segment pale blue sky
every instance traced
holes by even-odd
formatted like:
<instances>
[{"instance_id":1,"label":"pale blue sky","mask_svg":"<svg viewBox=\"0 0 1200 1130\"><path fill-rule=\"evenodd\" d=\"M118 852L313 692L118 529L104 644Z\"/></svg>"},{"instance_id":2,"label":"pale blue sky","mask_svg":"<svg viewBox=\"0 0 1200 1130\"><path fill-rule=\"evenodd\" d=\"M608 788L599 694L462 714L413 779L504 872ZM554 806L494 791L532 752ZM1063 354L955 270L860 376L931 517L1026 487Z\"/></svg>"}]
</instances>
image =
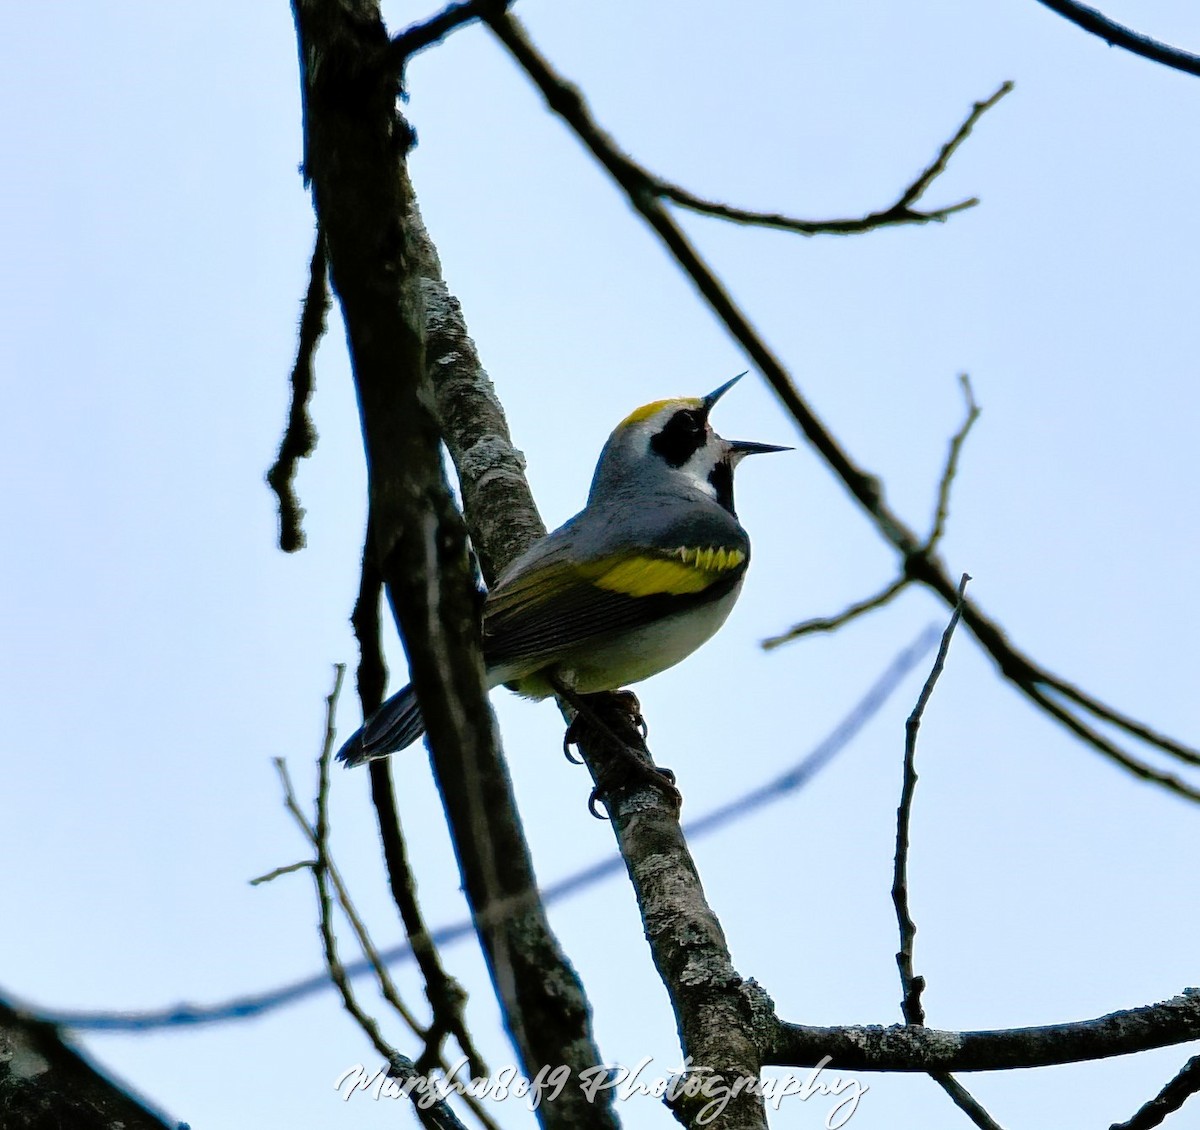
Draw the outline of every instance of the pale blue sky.
<instances>
[{"instance_id":1,"label":"pale blue sky","mask_svg":"<svg viewBox=\"0 0 1200 1130\"><path fill-rule=\"evenodd\" d=\"M301 151L294 31L283 0L273 4L23 6L11 16L0 69L3 271L3 649L7 760L0 838L6 869L0 986L46 1008L137 1008L221 999L307 975L321 963L309 880L301 874L252 890L247 879L305 854L281 803L270 757L284 755L305 795L334 662L355 660L349 628L364 511L361 447L339 323L320 350L313 414L322 439L298 478L310 548L291 558L276 551L273 500L261 479L279 441L313 217L296 169ZM1019 645L1056 671L1182 739L1198 739L1195 458L1200 81L1107 48L1029 0L841 4L523 3L516 11L618 140L654 170L710 197L817 217L862 213L888 204L979 100L1010 78L1017 90L985 118L925 202L984 201L943 226L810 240L684 217L684 223L854 458L884 478L892 505L924 529L948 439L963 416L956 374L968 371L984 413L965 450L944 552ZM1167 997L1197 981L1195 879L1200 809L1133 781L1032 711L962 633L922 729L910 880L930 1025L987 1028L1084 1018ZM556 525L580 507L603 438L630 409L653 398L703 393L748 366L618 196L483 29L470 29L412 63L409 114L421 138L410 165L428 225L502 400L546 521ZM658 760L676 769L692 817L778 772L824 736L899 648L946 610L919 592L846 631L764 655L756 643L801 618L834 612L892 576L892 555L815 457L803 447L740 472L738 506L756 549L742 600L716 642L640 690ZM905 717L921 684L918 676L805 792L695 846L702 875L741 972L762 982L786 1018L819 1024L899 1020L889 882ZM371 1050L329 994L253 1023L149 1036L90 1036L86 1048L193 1128L391 1126L412 1117L383 1103L338 1100L332 1080ZM614 879L552 910L553 924L592 995L600 1050L611 1061L676 1066L675 1028L625 882ZM612 851L611 832L586 814L586 775L562 760L557 711L497 694L495 702L539 876L548 883ZM1188 1058L1184 1048L1104 1064L964 1079L1006 1128L1098 1127L1127 1117ZM365 774L336 776L333 850L381 944L401 937L382 876ZM400 769L403 814L432 924L462 917L457 875L422 753L410 750ZM929 1080L865 1076L855 1130L967 1125ZM797 435L762 383L747 379L721 405L715 422L724 435L789 444ZM472 1024L494 1066L511 1061L478 955L463 944L443 956L472 991ZM1110 15L1200 50L1200 10L1182 0L1124 0ZM785 1101L773 1127L820 1127L826 1108ZM621 1110L633 1130L674 1124L646 1098ZM432 10L387 4L395 28ZM532 1124L519 1107L496 1108L505 1128ZM348 696L340 732L358 723Z\"/></svg>"}]
</instances>

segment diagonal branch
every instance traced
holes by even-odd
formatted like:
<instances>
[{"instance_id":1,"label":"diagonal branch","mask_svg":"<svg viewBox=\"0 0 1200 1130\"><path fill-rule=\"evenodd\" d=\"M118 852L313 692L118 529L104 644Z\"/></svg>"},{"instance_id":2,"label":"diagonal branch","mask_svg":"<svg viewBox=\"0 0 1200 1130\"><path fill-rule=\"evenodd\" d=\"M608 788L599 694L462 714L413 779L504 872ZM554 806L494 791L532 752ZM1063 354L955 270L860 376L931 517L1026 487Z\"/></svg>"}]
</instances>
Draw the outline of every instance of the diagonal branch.
<instances>
[{"instance_id":1,"label":"diagonal branch","mask_svg":"<svg viewBox=\"0 0 1200 1130\"><path fill-rule=\"evenodd\" d=\"M378 66L382 70L402 75L404 66L412 55L441 42L446 36L491 12L504 10L513 0L462 0L449 4L439 13L423 21L413 24L391 39L379 53Z\"/></svg>"},{"instance_id":2,"label":"diagonal branch","mask_svg":"<svg viewBox=\"0 0 1200 1130\"><path fill-rule=\"evenodd\" d=\"M611 783L620 750L612 746L624 744L627 756L635 749L650 767L654 766L640 729L615 701L611 713L598 704L603 696L588 696L590 706L603 714L581 729L578 744L606 807L636 897L652 958L668 993L677 1022L683 1053L695 1074L729 1089L733 1096L727 1106L708 1119L699 1119L707 1098L683 1095L668 1104L682 1126L706 1125L712 1130L767 1130L763 1099L746 1085L760 1079L764 1051L761 1017L773 1015L773 1006L763 989L743 979L734 967L719 920L709 904L680 824L676 804L662 789L642 782L622 787Z\"/></svg>"},{"instance_id":3,"label":"diagonal branch","mask_svg":"<svg viewBox=\"0 0 1200 1130\"><path fill-rule=\"evenodd\" d=\"M914 531L886 504L881 480L858 466L808 404L784 367L653 192L652 182L594 121L579 90L561 78L529 40L521 24L509 14L489 17L489 26L542 93L549 107L560 116L626 193L633 208L641 214L735 340L741 344L817 452L903 560L905 575L933 591L951 608L957 604L956 584ZM1082 720L1061 708L1052 710L1041 688L1057 678L1010 644L1003 630L969 600L963 604L962 620L1004 675L1041 709L1060 721L1095 750L1138 775L1188 799L1200 802L1200 789L1168 773L1159 772L1102 737ZM1200 757L1200 752L1181 743L1161 741L1150 727L1135 723L1082 692L1074 704L1175 757L1181 749L1190 757Z\"/></svg>"},{"instance_id":4,"label":"diagonal branch","mask_svg":"<svg viewBox=\"0 0 1200 1130\"><path fill-rule=\"evenodd\" d=\"M1200 1091L1200 1056L1194 1056L1184 1066L1162 1089L1157 1096L1142 1107L1126 1122L1111 1125L1110 1130L1151 1130L1162 1123L1168 1115L1179 1109L1188 1098Z\"/></svg>"},{"instance_id":5,"label":"diagonal branch","mask_svg":"<svg viewBox=\"0 0 1200 1130\"><path fill-rule=\"evenodd\" d=\"M859 234L887 226L944 222L952 215L978 205L978 198L973 197L945 207L926 211L915 210L913 206L945 170L951 156L969 135L982 115L1013 89L1012 82L1006 82L988 99L975 103L967 118L953 137L943 145L937 156L916 178L889 207L855 219L811 221L779 214L745 209L707 200L679 186L646 172L646 177L656 195L695 212L741 224L778 229L805 235L828 234Z\"/></svg>"},{"instance_id":6,"label":"diagonal branch","mask_svg":"<svg viewBox=\"0 0 1200 1130\"><path fill-rule=\"evenodd\" d=\"M467 1028L464 1013L467 995L457 980L446 972L420 907L398 811L391 773L391 759L380 759L368 764L372 797L376 813L390 889L425 984L425 993L433 1014L424 1053L417 1061L417 1070L426 1071L439 1061L442 1043L447 1035L453 1036L468 1061L472 1077L487 1077L490 1073ZM373 541L369 527L362 562L359 594L351 617L360 652L358 683L364 719L381 704L386 676L381 647L379 612L383 580L370 555Z\"/></svg>"},{"instance_id":7,"label":"diagonal branch","mask_svg":"<svg viewBox=\"0 0 1200 1130\"><path fill-rule=\"evenodd\" d=\"M1168 67L1193 75L1200 75L1200 56L1153 39L1112 20L1096 9L1072 0L1037 0L1043 5L1084 30L1105 40L1109 45L1118 47Z\"/></svg>"}]
</instances>

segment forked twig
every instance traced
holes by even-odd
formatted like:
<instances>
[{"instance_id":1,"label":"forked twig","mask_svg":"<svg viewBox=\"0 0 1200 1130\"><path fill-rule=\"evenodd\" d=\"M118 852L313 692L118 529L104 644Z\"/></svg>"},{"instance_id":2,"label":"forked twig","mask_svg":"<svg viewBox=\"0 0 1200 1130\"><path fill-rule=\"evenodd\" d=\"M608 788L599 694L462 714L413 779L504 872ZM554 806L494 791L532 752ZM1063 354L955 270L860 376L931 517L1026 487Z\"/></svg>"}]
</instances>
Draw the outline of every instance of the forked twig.
<instances>
[{"instance_id":1,"label":"forked twig","mask_svg":"<svg viewBox=\"0 0 1200 1130\"><path fill-rule=\"evenodd\" d=\"M860 234L884 227L905 224L943 223L952 215L978 205L980 199L972 197L942 208L920 212L912 207L946 169L950 157L966 139L983 114L1014 88L1012 82L1004 82L990 98L975 103L970 113L953 137L942 146L937 156L902 193L891 206L858 218L812 221L772 212L756 211L707 200L673 183L644 172L652 190L659 196L694 212L740 224L778 229L809 236L820 234Z\"/></svg>"}]
</instances>

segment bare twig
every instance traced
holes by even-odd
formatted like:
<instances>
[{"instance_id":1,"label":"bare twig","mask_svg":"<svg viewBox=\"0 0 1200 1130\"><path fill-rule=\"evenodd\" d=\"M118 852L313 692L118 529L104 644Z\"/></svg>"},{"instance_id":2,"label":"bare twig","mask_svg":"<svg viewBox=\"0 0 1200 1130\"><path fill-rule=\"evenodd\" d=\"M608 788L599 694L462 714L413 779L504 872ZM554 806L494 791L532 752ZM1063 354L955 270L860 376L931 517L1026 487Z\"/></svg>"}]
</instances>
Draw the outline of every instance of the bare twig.
<instances>
[{"instance_id":1,"label":"bare twig","mask_svg":"<svg viewBox=\"0 0 1200 1130\"><path fill-rule=\"evenodd\" d=\"M1110 1130L1151 1130L1162 1123L1168 1115L1179 1109L1188 1098L1200 1091L1200 1056L1195 1056L1188 1061L1175 1077L1166 1084L1156 1097L1145 1104L1128 1121L1110 1126Z\"/></svg>"},{"instance_id":2,"label":"bare twig","mask_svg":"<svg viewBox=\"0 0 1200 1130\"><path fill-rule=\"evenodd\" d=\"M917 779L915 757L917 736L924 713L944 666L952 636L961 616L962 603L969 577L966 573L960 580L958 592L959 600L944 632L935 661L906 725L902 794L897 813L897 830L892 897L898 922L901 944L896 959L902 986L902 1012L907 1025L923 1026L926 1018L920 997L925 987L924 978L914 974L912 953L917 928L909 910L907 878L911 813ZM931 1076L981 1130L1001 1130L979 1102L948 1072L931 1072ZM977 412L972 402L967 423L955 438L949 462L950 469L942 482L948 486L958 449Z\"/></svg>"},{"instance_id":3,"label":"bare twig","mask_svg":"<svg viewBox=\"0 0 1200 1130\"><path fill-rule=\"evenodd\" d=\"M808 440L902 558L906 576L935 592L950 608L957 604L956 585L915 533L886 503L880 480L856 465L797 389L788 372L654 193L644 171L630 160L593 119L579 90L561 78L530 42L521 24L510 14L487 19L491 28L542 93L549 107L561 117L619 185L733 337L743 346ZM1044 711L1046 699L1036 688L1055 678L1009 643L1002 629L970 601L963 603L962 620L1006 676ZM1159 773L1123 751L1114 758L1112 743L1100 740L1093 729L1075 719L1067 727L1097 750L1138 774L1192 800L1200 801L1200 791L1170 775ZM1175 757L1183 749L1189 757L1200 757L1200 752L1177 742L1164 742L1146 725L1130 726L1126 717L1081 693L1075 704ZM1046 710L1061 721L1060 712Z\"/></svg>"},{"instance_id":4,"label":"bare twig","mask_svg":"<svg viewBox=\"0 0 1200 1130\"><path fill-rule=\"evenodd\" d=\"M1038 0L1046 7L1088 32L1103 39L1107 43L1166 66L1193 75L1200 75L1200 56L1158 41L1112 20L1094 8L1071 0Z\"/></svg>"},{"instance_id":5,"label":"bare twig","mask_svg":"<svg viewBox=\"0 0 1200 1130\"><path fill-rule=\"evenodd\" d=\"M318 763L318 784L315 802L315 823L310 827L296 799L286 767L281 758L275 761L285 790L285 804L312 838L318 856L313 871L320 912L320 931L328 975L342 998L343 1006L363 1031L376 1049L389 1063L391 1073L401 1076L409 1074L412 1064L386 1041L376 1021L359 1005L339 956L333 924L333 899L330 892L332 865L328 850L328 809L329 767L335 740L334 717L345 670L344 664L336 667L335 685L327 699L326 733ZM441 1099L426 1107L414 1101L414 1107L423 1125L429 1130L463 1130L462 1124ZM390 981L384 970L381 983ZM343 910L348 908L342 899Z\"/></svg>"},{"instance_id":6,"label":"bare twig","mask_svg":"<svg viewBox=\"0 0 1200 1130\"><path fill-rule=\"evenodd\" d=\"M1003 1130L1000 1126L962 1084L951 1074L943 1072L933 1072L930 1077L938 1083L959 1109L963 1111L979 1130Z\"/></svg>"},{"instance_id":7,"label":"bare twig","mask_svg":"<svg viewBox=\"0 0 1200 1130\"><path fill-rule=\"evenodd\" d=\"M834 616L814 618L798 623L782 633L764 640L761 646L765 649L770 650L805 635L834 631L862 615L886 605L912 582L909 577L900 576L874 595L852 604Z\"/></svg>"},{"instance_id":8,"label":"bare twig","mask_svg":"<svg viewBox=\"0 0 1200 1130\"><path fill-rule=\"evenodd\" d=\"M827 234L857 234L893 225L944 222L949 216L978 205L976 196L939 209L919 211L912 207L944 171L950 158L971 132L981 116L1014 88L1012 82L1005 82L991 97L975 104L971 112L957 132L941 149L938 155L902 193L895 203L886 208L859 218L815 221L796 218L780 214L750 210L706 200L683 188L650 174L645 174L653 191L658 195L692 211L742 224L779 229L806 235Z\"/></svg>"},{"instance_id":9,"label":"bare twig","mask_svg":"<svg viewBox=\"0 0 1200 1130\"><path fill-rule=\"evenodd\" d=\"M1095 699L1066 681L1047 672L1041 672L1041 683L1084 708L1101 720L1114 724L1134 736L1171 754L1185 763L1200 766L1200 753L1186 746L1119 711Z\"/></svg>"},{"instance_id":10,"label":"bare twig","mask_svg":"<svg viewBox=\"0 0 1200 1130\"><path fill-rule=\"evenodd\" d=\"M1043 691L1044 680L1037 678L1028 680L1014 680L1021 689L1050 716L1056 718L1065 727L1082 738L1096 750L1140 779L1160 786L1188 800L1200 802L1200 790L1178 777L1160 770L1130 755L1095 729L1073 715Z\"/></svg>"},{"instance_id":11,"label":"bare twig","mask_svg":"<svg viewBox=\"0 0 1200 1130\"><path fill-rule=\"evenodd\" d=\"M464 1015L467 994L458 981L445 971L417 900L416 886L399 820L391 774L391 759L379 759L369 764L372 799L376 811L390 889L425 984L425 992L434 1017L426 1035L426 1050L417 1061L418 1069L424 1071L440 1059L442 1043L447 1035L453 1036L469 1063L472 1077L485 1077L489 1074L485 1061L472 1040Z\"/></svg>"},{"instance_id":12,"label":"bare twig","mask_svg":"<svg viewBox=\"0 0 1200 1130\"><path fill-rule=\"evenodd\" d=\"M411 25L390 40L380 57L380 67L399 74L410 57L420 51L439 43L448 35L491 12L505 9L512 0L462 0L448 5L439 13L423 21Z\"/></svg>"},{"instance_id":13,"label":"bare twig","mask_svg":"<svg viewBox=\"0 0 1200 1130\"><path fill-rule=\"evenodd\" d=\"M249 881L250 886L258 886L275 880L283 875L313 868L318 865L316 860L302 860L291 864L278 867Z\"/></svg>"},{"instance_id":14,"label":"bare twig","mask_svg":"<svg viewBox=\"0 0 1200 1130\"><path fill-rule=\"evenodd\" d=\"M959 584L959 601L944 632L933 666L907 722L901 799L897 812L897 825L892 896L900 932L900 949L896 956L902 987L902 1010L906 1023L916 1025L924 1024L924 1013L920 998L924 985L924 979L914 975L912 954L916 927L908 909L907 866L910 838L911 807L914 799L917 776L915 765L916 740L924 712L943 669L951 639L961 616L962 602L969 576L964 573Z\"/></svg>"},{"instance_id":15,"label":"bare twig","mask_svg":"<svg viewBox=\"0 0 1200 1130\"><path fill-rule=\"evenodd\" d=\"M339 663L336 667L335 686L327 700L326 738L318 764L318 789L315 807L316 821L311 824L299 804L284 759L273 759L284 794L285 806L315 851L314 874L320 873L320 881L327 887L331 885L379 984L380 991L414 1033L425 1040L428 1032L404 1003L384 962L380 957L339 873L330 855L328 840L328 765L327 748L331 749L335 738L334 719L346 666Z\"/></svg>"},{"instance_id":16,"label":"bare twig","mask_svg":"<svg viewBox=\"0 0 1200 1130\"><path fill-rule=\"evenodd\" d=\"M962 448L969 433L982 411L974 400L973 392L968 375L964 373L959 378L967 407L967 415L962 425L952 438L945 466L939 485L936 508L932 526L923 548L925 554L931 553L942 539L949 513L950 489L956 476Z\"/></svg>"},{"instance_id":17,"label":"bare twig","mask_svg":"<svg viewBox=\"0 0 1200 1130\"><path fill-rule=\"evenodd\" d=\"M943 535L948 517L951 488L956 475L961 452L967 436L981 411L975 401L967 374L960 374L960 380L967 406L967 414L963 423L951 439L947 459L938 487L933 523L929 534L917 554L918 558L932 554ZM900 575L876 594L852 604L834 616L809 619L795 625L786 631L762 642L763 648L769 650L805 635L834 631L862 615L878 609L886 605L915 579L904 569Z\"/></svg>"},{"instance_id":18,"label":"bare twig","mask_svg":"<svg viewBox=\"0 0 1200 1130\"><path fill-rule=\"evenodd\" d=\"M313 388L313 358L324 331L329 299L325 246L322 234L318 228L309 270L309 281L301 315L296 359L290 379L291 395L287 424L276 460L265 477L278 499L280 549L286 552L294 552L304 547L305 539L302 524L304 512L295 493L294 479L299 459L310 457L315 448L316 432L308 412L308 404Z\"/></svg>"}]
</instances>

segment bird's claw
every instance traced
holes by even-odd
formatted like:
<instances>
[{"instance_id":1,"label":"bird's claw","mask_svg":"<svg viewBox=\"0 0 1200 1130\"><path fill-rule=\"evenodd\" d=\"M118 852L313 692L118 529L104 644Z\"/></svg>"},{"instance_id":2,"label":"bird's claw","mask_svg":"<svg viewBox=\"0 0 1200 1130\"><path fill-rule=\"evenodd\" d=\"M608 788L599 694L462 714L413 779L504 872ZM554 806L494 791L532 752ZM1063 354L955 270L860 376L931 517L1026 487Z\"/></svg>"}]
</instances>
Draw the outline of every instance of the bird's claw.
<instances>
[{"instance_id":1,"label":"bird's claw","mask_svg":"<svg viewBox=\"0 0 1200 1130\"><path fill-rule=\"evenodd\" d=\"M573 764L578 765L586 764L584 758L575 756L571 751L571 746L579 744L585 727L581 721L582 715L577 713L568 725L564 735L562 746L563 753L567 760Z\"/></svg>"},{"instance_id":2,"label":"bird's claw","mask_svg":"<svg viewBox=\"0 0 1200 1130\"><path fill-rule=\"evenodd\" d=\"M640 731L643 741L648 738L648 725L640 709L640 701L632 691L626 690L612 692L614 708L619 708L626 712L631 723Z\"/></svg>"},{"instance_id":3,"label":"bird's claw","mask_svg":"<svg viewBox=\"0 0 1200 1130\"><path fill-rule=\"evenodd\" d=\"M588 800L588 811L598 819L604 820L609 818L608 814L600 812L596 807L598 800L607 803L607 796L615 789L637 785L644 785L659 790L672 805L678 814L683 802L682 794L675 784L676 777L672 770L648 765L630 749L630 758L622 760L622 769L610 769L591 791Z\"/></svg>"}]
</instances>

